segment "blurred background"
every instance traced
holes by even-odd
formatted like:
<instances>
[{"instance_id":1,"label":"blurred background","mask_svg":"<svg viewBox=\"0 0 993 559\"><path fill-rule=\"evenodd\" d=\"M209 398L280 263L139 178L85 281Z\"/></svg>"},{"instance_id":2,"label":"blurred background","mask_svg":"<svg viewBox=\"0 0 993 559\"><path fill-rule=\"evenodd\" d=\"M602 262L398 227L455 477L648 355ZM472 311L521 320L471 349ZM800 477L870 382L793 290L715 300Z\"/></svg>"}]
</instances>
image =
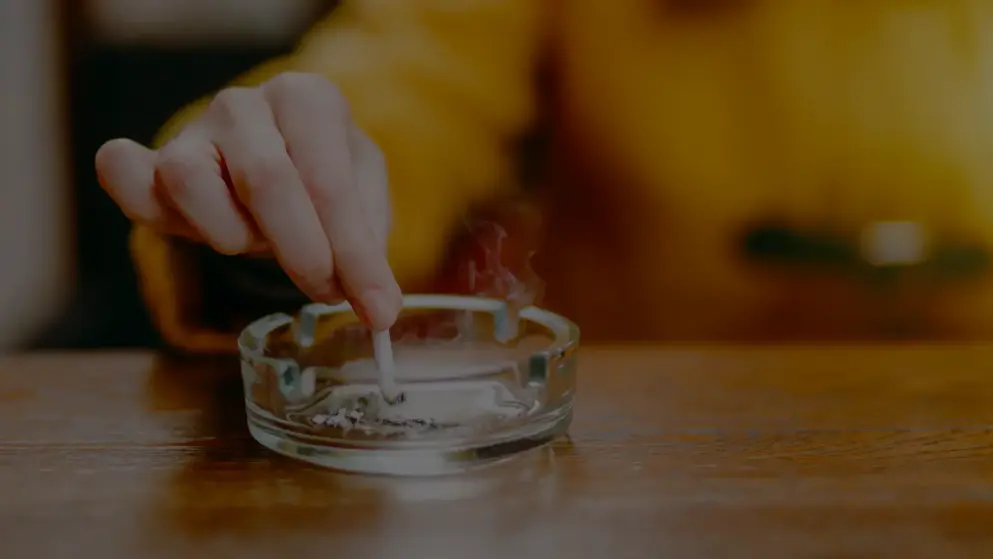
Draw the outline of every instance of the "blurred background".
<instances>
[{"instance_id":1,"label":"blurred background","mask_svg":"<svg viewBox=\"0 0 993 559\"><path fill-rule=\"evenodd\" d=\"M744 340L989 339L993 334L993 251L993 162L993 115L988 101L993 95L993 6L964 0L855 3L764 2L728 13L717 3L634 1L628 3L578 2L571 4L554 68L531 64L530 42L504 43L505 31L524 24L529 3L488 2L470 16L453 0L438 3L428 20L398 0L371 4L384 22L428 23L448 33L452 52L469 52L468 63L441 55L401 24L390 28L387 59L423 66L496 107L525 106L527 92L504 80L519 67L539 72L520 83L549 90L537 97L536 142L520 137L521 164L535 151L538 171L517 178L524 186L541 179L552 211L541 211L546 266L538 273L548 286L544 303L582 324L586 339ZM92 158L105 140L123 136L147 143L173 112L265 60L290 51L302 33L335 8L335 0L6 0L0 3L0 55L3 189L0 193L0 349L150 346L159 342L140 297L127 245L129 223L97 184ZM467 102L446 127L406 117L387 129L420 141L429 127L440 155L463 148L465 115L491 122ZM487 156L444 179L490 172ZM476 247L474 239L449 247L451 263ZM480 150L489 150L488 129L480 128ZM436 113L391 103L419 117Z\"/></svg>"},{"instance_id":2,"label":"blurred background","mask_svg":"<svg viewBox=\"0 0 993 559\"><path fill-rule=\"evenodd\" d=\"M334 0L6 0L0 3L0 118L0 165L5 178L0 191L0 296L0 349L47 347L143 346L158 341L140 300L127 247L128 222L99 187L93 169L93 155L104 140L122 136L149 142L156 130L175 110L261 61L290 49L303 30L334 7Z\"/></svg>"}]
</instances>

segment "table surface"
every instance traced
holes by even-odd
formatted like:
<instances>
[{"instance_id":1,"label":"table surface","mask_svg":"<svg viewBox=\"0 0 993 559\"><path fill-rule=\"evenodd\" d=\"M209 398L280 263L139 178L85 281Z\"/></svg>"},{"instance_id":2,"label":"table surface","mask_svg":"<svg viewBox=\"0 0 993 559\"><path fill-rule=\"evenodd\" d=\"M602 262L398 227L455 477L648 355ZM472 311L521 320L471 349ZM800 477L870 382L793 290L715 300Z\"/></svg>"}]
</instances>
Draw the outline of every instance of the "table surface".
<instances>
[{"instance_id":1,"label":"table surface","mask_svg":"<svg viewBox=\"0 0 993 559\"><path fill-rule=\"evenodd\" d=\"M247 436L236 362L179 360L145 353L28 354L0 360L0 557L239 557L453 557L880 558L993 557L993 347L584 348L581 353L579 398L570 438L479 474L433 479L364 478L321 470L270 454Z\"/></svg>"}]
</instances>

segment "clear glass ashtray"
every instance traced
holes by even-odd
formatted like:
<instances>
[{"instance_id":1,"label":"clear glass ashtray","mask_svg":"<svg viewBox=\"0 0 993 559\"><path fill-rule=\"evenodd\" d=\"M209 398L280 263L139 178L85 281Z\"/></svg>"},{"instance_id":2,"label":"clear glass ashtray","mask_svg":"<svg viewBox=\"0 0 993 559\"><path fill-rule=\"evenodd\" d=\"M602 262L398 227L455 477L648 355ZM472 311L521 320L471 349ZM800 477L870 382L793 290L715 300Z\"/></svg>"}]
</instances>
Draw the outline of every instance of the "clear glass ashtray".
<instances>
[{"instance_id":1,"label":"clear glass ashtray","mask_svg":"<svg viewBox=\"0 0 993 559\"><path fill-rule=\"evenodd\" d=\"M250 323L239 338L248 425L254 439L278 453L330 468L360 473L402 475L433 475L458 472L498 461L548 442L565 433L572 418L579 330L569 319L533 306L516 311L503 301L477 297L437 295L407 295L402 312L391 331L396 380L405 397L392 405L380 393L372 336L347 303L336 305L311 304L302 308L296 317L277 313Z\"/></svg>"}]
</instances>

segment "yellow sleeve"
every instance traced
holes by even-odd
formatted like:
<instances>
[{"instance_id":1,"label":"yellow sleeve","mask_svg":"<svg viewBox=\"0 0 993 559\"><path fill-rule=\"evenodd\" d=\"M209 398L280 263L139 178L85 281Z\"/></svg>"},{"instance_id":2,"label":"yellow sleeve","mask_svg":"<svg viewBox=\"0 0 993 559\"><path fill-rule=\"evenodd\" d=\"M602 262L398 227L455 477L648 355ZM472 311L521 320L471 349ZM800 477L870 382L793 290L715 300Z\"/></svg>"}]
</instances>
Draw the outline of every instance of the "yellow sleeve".
<instances>
[{"instance_id":1,"label":"yellow sleeve","mask_svg":"<svg viewBox=\"0 0 993 559\"><path fill-rule=\"evenodd\" d=\"M543 32L543 0L347 0L305 37L294 54L259 66L236 82L241 85L257 85L285 71L319 73L337 84L348 100L353 118L384 152L388 167L394 216L389 251L390 261L402 289L419 289L435 274L445 253L447 241L471 205L513 188L515 167L513 142L531 123L535 109L532 78ZM236 326L216 327L216 317L206 317L197 252L194 248L137 224L132 233L131 249L144 296L153 320L169 345L192 352L234 352ZM158 144L170 138L206 104L206 98L179 112L160 132Z\"/></svg>"}]
</instances>

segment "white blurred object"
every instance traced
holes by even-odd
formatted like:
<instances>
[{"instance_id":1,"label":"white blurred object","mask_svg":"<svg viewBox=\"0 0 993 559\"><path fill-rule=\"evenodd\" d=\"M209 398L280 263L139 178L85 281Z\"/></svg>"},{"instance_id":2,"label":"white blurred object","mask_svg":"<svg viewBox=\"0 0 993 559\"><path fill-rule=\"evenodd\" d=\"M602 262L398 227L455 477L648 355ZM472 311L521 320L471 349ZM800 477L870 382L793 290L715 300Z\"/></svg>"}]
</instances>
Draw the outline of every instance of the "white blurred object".
<instances>
[{"instance_id":1,"label":"white blurred object","mask_svg":"<svg viewBox=\"0 0 993 559\"><path fill-rule=\"evenodd\" d=\"M865 228L862 237L862 246L863 258L874 266L904 266L923 263L928 258L928 240L926 232L920 224L913 222L899 221L875 223Z\"/></svg>"},{"instance_id":2,"label":"white blurred object","mask_svg":"<svg viewBox=\"0 0 993 559\"><path fill-rule=\"evenodd\" d=\"M282 42L305 26L318 10L329 4L327 0L87 0L88 23L94 38L100 43L127 44L141 44L163 46L192 46L247 43L262 44Z\"/></svg>"},{"instance_id":3,"label":"white blurred object","mask_svg":"<svg viewBox=\"0 0 993 559\"><path fill-rule=\"evenodd\" d=\"M0 114L0 280L0 352L12 350L35 335L64 308L73 288L71 230L65 125L63 119L63 62L61 58L59 28L54 22L60 21L57 0L0 0Z\"/></svg>"}]
</instances>

